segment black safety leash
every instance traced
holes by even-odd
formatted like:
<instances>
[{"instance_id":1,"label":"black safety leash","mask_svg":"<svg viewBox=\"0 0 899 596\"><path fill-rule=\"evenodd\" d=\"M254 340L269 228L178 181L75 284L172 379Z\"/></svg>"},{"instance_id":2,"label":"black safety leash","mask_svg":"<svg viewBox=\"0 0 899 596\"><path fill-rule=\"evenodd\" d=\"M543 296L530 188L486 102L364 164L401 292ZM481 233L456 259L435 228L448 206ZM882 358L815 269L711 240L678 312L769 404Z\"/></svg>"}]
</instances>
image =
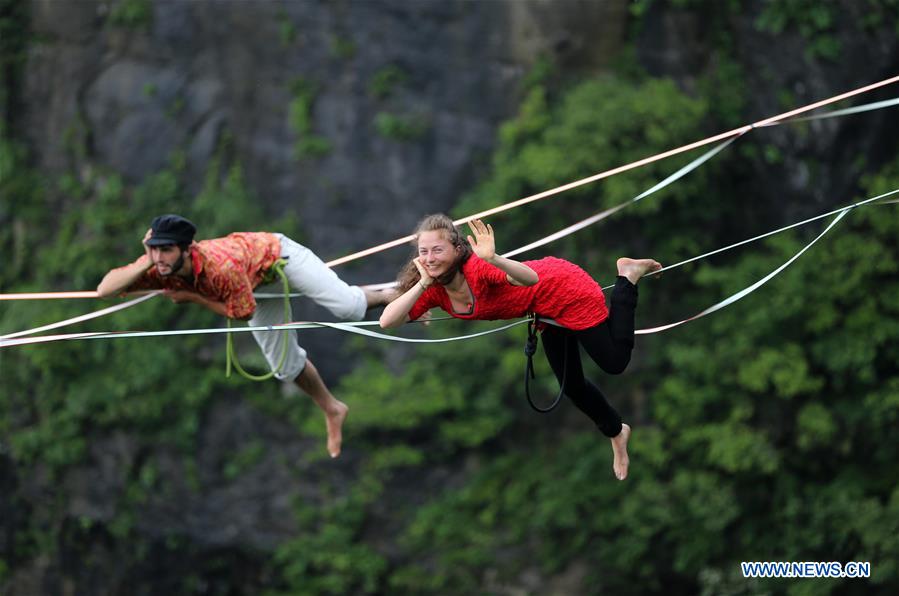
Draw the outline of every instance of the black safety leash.
<instances>
[{"instance_id":1,"label":"black safety leash","mask_svg":"<svg viewBox=\"0 0 899 596\"><path fill-rule=\"evenodd\" d=\"M529 405L536 411L542 413L547 413L555 409L560 402L564 392L567 375L568 343L567 338L565 342L563 366L563 377L559 393L548 407L542 408L536 405L532 399L529 389L529 380L535 378L533 363L533 355L536 353L538 340L536 327L537 319L536 314L528 323L528 336L524 350L527 359L525 375L525 392Z\"/></svg>"}]
</instances>

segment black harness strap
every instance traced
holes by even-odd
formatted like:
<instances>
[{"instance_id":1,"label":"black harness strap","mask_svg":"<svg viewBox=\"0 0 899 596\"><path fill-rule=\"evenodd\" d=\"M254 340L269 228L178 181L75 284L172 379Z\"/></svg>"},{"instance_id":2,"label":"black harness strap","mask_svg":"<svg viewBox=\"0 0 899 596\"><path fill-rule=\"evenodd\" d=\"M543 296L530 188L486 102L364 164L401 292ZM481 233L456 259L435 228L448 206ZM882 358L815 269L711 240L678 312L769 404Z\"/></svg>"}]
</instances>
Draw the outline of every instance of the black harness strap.
<instances>
[{"instance_id":1,"label":"black harness strap","mask_svg":"<svg viewBox=\"0 0 899 596\"><path fill-rule=\"evenodd\" d=\"M560 402L564 392L567 375L568 345L568 340L565 341L563 368L563 375L559 393L548 407L542 408L535 404L530 394L529 387L529 380L535 378L533 363L533 355L536 353L538 340L537 333L537 316L533 314L533 318L528 323L528 335L524 351L527 358L525 377L525 391L528 403L536 411L542 413L546 413L550 412L556 408Z\"/></svg>"}]
</instances>

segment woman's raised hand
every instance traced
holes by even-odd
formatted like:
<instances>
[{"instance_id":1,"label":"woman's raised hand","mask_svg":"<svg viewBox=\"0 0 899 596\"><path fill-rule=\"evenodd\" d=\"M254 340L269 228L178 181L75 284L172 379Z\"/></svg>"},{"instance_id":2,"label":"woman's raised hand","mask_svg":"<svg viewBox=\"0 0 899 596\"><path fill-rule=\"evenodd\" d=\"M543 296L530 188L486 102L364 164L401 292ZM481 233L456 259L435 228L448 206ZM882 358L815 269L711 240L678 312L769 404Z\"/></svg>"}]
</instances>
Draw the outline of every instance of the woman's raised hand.
<instances>
[{"instance_id":1,"label":"woman's raised hand","mask_svg":"<svg viewBox=\"0 0 899 596\"><path fill-rule=\"evenodd\" d=\"M494 232L491 224L486 224L479 219L475 219L468 223L469 227L474 235L468 235L467 238L475 254L480 258L488 262L492 260L496 254Z\"/></svg>"}]
</instances>

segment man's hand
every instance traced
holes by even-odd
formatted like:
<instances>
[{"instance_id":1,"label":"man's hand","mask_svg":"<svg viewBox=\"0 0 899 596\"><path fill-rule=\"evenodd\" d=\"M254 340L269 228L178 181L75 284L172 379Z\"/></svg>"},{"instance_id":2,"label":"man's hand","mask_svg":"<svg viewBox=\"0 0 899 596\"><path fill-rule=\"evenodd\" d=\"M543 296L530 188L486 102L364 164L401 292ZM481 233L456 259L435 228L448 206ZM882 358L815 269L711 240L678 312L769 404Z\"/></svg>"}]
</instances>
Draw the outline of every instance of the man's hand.
<instances>
[{"instance_id":1,"label":"man's hand","mask_svg":"<svg viewBox=\"0 0 899 596\"><path fill-rule=\"evenodd\" d=\"M208 298L197 292L186 290L181 290L165 289L164 293L174 304L194 303L203 307L211 311L220 316L241 320L247 320L252 317L253 311L241 317L236 317L229 313L225 303Z\"/></svg>"},{"instance_id":2,"label":"man's hand","mask_svg":"<svg viewBox=\"0 0 899 596\"><path fill-rule=\"evenodd\" d=\"M183 290L178 290L166 289L163 294L168 297L174 304L180 304L194 302L198 302L197 298L201 295L194 292Z\"/></svg>"},{"instance_id":3,"label":"man's hand","mask_svg":"<svg viewBox=\"0 0 899 596\"><path fill-rule=\"evenodd\" d=\"M148 244L147 245L148 240L152 238L152 228L148 228L142 241L143 246L145 250L145 253L148 259L150 259L150 248Z\"/></svg>"},{"instance_id":4,"label":"man's hand","mask_svg":"<svg viewBox=\"0 0 899 596\"><path fill-rule=\"evenodd\" d=\"M148 228L142 241L143 246L145 250L145 260L144 265L146 270L152 269L155 265L151 256L151 247L147 244L148 240L152 238L152 228Z\"/></svg>"},{"instance_id":5,"label":"man's hand","mask_svg":"<svg viewBox=\"0 0 899 596\"><path fill-rule=\"evenodd\" d=\"M485 224L479 219L469 221L468 225L475 237L468 235L467 238L475 254L484 261L491 262L496 253L494 233L491 224Z\"/></svg>"}]
</instances>

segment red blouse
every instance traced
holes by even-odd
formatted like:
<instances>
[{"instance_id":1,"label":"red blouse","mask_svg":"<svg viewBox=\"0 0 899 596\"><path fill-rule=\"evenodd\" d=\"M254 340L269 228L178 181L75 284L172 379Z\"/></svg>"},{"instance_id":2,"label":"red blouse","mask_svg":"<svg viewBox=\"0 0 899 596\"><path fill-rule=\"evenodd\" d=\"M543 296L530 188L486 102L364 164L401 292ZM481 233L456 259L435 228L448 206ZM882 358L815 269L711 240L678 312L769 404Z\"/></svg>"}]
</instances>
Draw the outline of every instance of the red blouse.
<instances>
[{"instance_id":1,"label":"red blouse","mask_svg":"<svg viewBox=\"0 0 899 596\"><path fill-rule=\"evenodd\" d=\"M538 274L539 282L532 286L514 286L507 281L506 273L476 256L472 255L462 268L462 272L471 290L473 299L472 312L466 314L455 312L445 288L438 284L432 284L419 298L409 313L410 320L416 320L432 307L440 307L454 317L462 319L496 320L522 317L530 313L553 319L562 326L574 330L585 329L599 324L609 316L601 287L580 267L562 259L551 257L523 262Z\"/></svg>"},{"instance_id":2,"label":"red blouse","mask_svg":"<svg viewBox=\"0 0 899 596\"><path fill-rule=\"evenodd\" d=\"M130 291L161 288L192 291L225 304L227 316L231 318L244 318L253 314L257 305L252 290L261 283L265 274L280 256L280 241L274 234L261 232L257 233L233 233L225 237L195 242L189 247L194 277L192 282L176 275L161 277L154 266L126 290Z\"/></svg>"}]
</instances>

